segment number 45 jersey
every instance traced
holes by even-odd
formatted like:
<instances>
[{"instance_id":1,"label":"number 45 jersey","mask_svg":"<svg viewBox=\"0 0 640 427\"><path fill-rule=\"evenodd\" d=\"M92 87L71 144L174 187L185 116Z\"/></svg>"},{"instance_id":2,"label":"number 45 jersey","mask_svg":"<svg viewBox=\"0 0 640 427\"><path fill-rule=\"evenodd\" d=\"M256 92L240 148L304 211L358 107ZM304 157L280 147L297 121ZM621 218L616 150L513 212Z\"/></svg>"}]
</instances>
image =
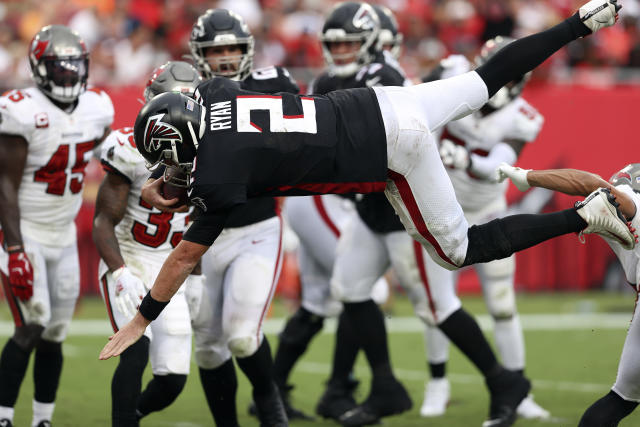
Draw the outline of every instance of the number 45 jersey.
<instances>
[{"instance_id":1,"label":"number 45 jersey","mask_svg":"<svg viewBox=\"0 0 640 427\"><path fill-rule=\"evenodd\" d=\"M21 233L45 245L64 247L75 241L76 235L74 220L81 206L85 168L99 139L113 120L114 111L110 98L105 92L95 89L86 91L78 98L77 107L69 114L55 105L36 87L11 91L0 98L0 134L17 135L23 137L28 144L28 153L19 190L19 203L21 219Z\"/></svg>"},{"instance_id":2,"label":"number 45 jersey","mask_svg":"<svg viewBox=\"0 0 640 427\"><path fill-rule=\"evenodd\" d=\"M188 213L170 213L162 212L149 205L141 199L141 188L150 176L149 170L146 168L144 159L137 150L133 138L133 128L123 128L112 132L106 140L102 149L101 162L105 171L119 175L130 184L126 210L123 218L115 228L115 233L123 256L127 265L134 267L136 271L147 271L146 266L138 263L153 262L160 266L171 251L180 241L188 223ZM147 284L153 279L143 277ZM99 271L100 277L107 271ZM101 262L101 267L107 268L105 264Z\"/></svg>"}]
</instances>

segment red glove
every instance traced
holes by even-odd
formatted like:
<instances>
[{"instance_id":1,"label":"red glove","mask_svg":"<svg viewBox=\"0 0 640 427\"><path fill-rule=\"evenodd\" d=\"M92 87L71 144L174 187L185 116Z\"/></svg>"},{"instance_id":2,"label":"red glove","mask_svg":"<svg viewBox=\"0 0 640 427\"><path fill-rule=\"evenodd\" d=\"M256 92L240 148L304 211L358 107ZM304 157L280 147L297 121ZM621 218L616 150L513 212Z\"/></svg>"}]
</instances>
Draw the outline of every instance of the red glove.
<instances>
[{"instance_id":1,"label":"red glove","mask_svg":"<svg viewBox=\"0 0 640 427\"><path fill-rule=\"evenodd\" d=\"M33 294L33 270L29 260L23 249L21 249L14 252L9 252L9 261L8 265L9 273L9 284L14 295L23 301L29 300Z\"/></svg>"}]
</instances>

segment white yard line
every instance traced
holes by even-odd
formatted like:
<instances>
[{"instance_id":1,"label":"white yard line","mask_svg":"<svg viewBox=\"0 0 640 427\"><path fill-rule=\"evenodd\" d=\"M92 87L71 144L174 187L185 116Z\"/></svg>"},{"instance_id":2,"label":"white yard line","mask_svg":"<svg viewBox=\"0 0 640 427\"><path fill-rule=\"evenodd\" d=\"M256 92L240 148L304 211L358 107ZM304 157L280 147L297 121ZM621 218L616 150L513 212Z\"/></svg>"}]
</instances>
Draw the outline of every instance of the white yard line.
<instances>
[{"instance_id":1,"label":"white yard line","mask_svg":"<svg viewBox=\"0 0 640 427\"><path fill-rule=\"evenodd\" d=\"M616 329L626 329L631 319L631 313L614 314L528 314L520 315L521 323L524 330L532 331L555 330ZM79 336L100 336L109 335L113 333L109 323L106 318L101 320L94 319L90 320L76 320L72 321L69 334ZM421 321L415 317L389 317L386 319L387 325L387 331L395 333L407 333L422 332L424 327ZM279 318L265 320L264 327L265 333L277 333L281 331L284 325L285 319ZM491 330L493 322L488 314L475 317L483 330ZM0 336L9 336L13 331L13 322L4 319L0 324ZM323 333L334 333L336 326L336 319L328 319L325 323Z\"/></svg>"}]
</instances>

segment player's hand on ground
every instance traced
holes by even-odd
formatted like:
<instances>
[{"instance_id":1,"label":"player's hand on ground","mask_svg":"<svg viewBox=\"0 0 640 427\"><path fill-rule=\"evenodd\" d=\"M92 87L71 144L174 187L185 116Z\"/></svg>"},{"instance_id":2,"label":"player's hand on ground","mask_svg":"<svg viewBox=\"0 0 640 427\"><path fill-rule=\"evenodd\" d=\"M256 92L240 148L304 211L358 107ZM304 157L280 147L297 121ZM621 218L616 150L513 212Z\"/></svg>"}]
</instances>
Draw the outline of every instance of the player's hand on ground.
<instances>
[{"instance_id":1,"label":"player's hand on ground","mask_svg":"<svg viewBox=\"0 0 640 427\"><path fill-rule=\"evenodd\" d=\"M172 199L165 199L162 194L163 177L161 177L155 180L148 180L143 186L141 192L141 196L144 201L156 208L164 212L188 212L188 205L174 206L179 200L177 197Z\"/></svg>"},{"instance_id":2,"label":"player's hand on ground","mask_svg":"<svg viewBox=\"0 0 640 427\"><path fill-rule=\"evenodd\" d=\"M531 170L512 166L504 162L496 168L498 182L503 182L507 178L511 179L514 185L521 191L525 191L529 189L530 185L527 179L527 173Z\"/></svg>"},{"instance_id":3,"label":"player's hand on ground","mask_svg":"<svg viewBox=\"0 0 640 427\"><path fill-rule=\"evenodd\" d=\"M20 250L9 252L8 271L9 269L9 282L13 295L23 301L28 301L33 295L33 269L27 256L23 249Z\"/></svg>"},{"instance_id":4,"label":"player's hand on ground","mask_svg":"<svg viewBox=\"0 0 640 427\"><path fill-rule=\"evenodd\" d=\"M446 167L465 170L470 166L470 159L469 154L466 148L460 145L458 145L447 139L443 139L440 145L439 153L443 163Z\"/></svg>"},{"instance_id":5,"label":"player's hand on ground","mask_svg":"<svg viewBox=\"0 0 640 427\"><path fill-rule=\"evenodd\" d=\"M578 13L580 18L584 25L588 27L591 31L593 33L605 27L611 26L618 20L618 11L623 7L617 3L617 0L591 0L578 9Z\"/></svg>"},{"instance_id":6,"label":"player's hand on ground","mask_svg":"<svg viewBox=\"0 0 640 427\"><path fill-rule=\"evenodd\" d=\"M128 318L134 317L143 298L147 291L142 280L133 274L126 266L123 266L113 272L112 276L115 280L115 299L114 304L121 313Z\"/></svg>"},{"instance_id":7,"label":"player's hand on ground","mask_svg":"<svg viewBox=\"0 0 640 427\"><path fill-rule=\"evenodd\" d=\"M115 334L109 338L109 342L104 347L100 353L99 358L101 360L105 360L119 355L138 340L144 333L146 328L150 322L146 319L138 312L128 323Z\"/></svg>"}]
</instances>

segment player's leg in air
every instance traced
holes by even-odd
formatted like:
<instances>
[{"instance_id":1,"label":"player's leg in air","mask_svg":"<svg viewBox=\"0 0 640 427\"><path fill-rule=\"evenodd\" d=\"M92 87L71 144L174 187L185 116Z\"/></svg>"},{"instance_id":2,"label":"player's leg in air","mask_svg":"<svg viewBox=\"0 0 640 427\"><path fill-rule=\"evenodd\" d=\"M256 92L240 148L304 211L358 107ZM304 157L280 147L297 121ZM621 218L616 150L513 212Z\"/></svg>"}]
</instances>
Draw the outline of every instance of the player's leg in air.
<instances>
[{"instance_id":1,"label":"player's leg in air","mask_svg":"<svg viewBox=\"0 0 640 427\"><path fill-rule=\"evenodd\" d=\"M252 394L259 420L263 425L276 426L287 426L287 417L273 374L273 363L269 344L262 331L262 325L272 299L279 276L282 258L281 247L281 218L274 217L243 227L227 228L203 258L203 272L207 278L197 316L193 322L197 362L204 392L217 425L237 425L235 398L237 383L232 357L249 380L253 388Z\"/></svg>"},{"instance_id":2,"label":"player's leg in air","mask_svg":"<svg viewBox=\"0 0 640 427\"><path fill-rule=\"evenodd\" d=\"M597 210L596 204L607 201L601 197L590 199L576 208L545 215L519 215L507 217L469 228L440 158L433 133L450 121L463 117L478 109L504 85L534 68L557 50L569 42L615 22L618 7L615 1L593 0L582 7L575 15L550 29L516 41L503 48L491 59L474 71L448 79L404 88L390 87L375 87L387 135L389 179L385 192L410 234L423 245L439 264L449 269L499 259L553 237L577 231L590 233L612 228L627 244L632 245L633 237L624 223L615 214Z\"/></svg>"}]
</instances>

